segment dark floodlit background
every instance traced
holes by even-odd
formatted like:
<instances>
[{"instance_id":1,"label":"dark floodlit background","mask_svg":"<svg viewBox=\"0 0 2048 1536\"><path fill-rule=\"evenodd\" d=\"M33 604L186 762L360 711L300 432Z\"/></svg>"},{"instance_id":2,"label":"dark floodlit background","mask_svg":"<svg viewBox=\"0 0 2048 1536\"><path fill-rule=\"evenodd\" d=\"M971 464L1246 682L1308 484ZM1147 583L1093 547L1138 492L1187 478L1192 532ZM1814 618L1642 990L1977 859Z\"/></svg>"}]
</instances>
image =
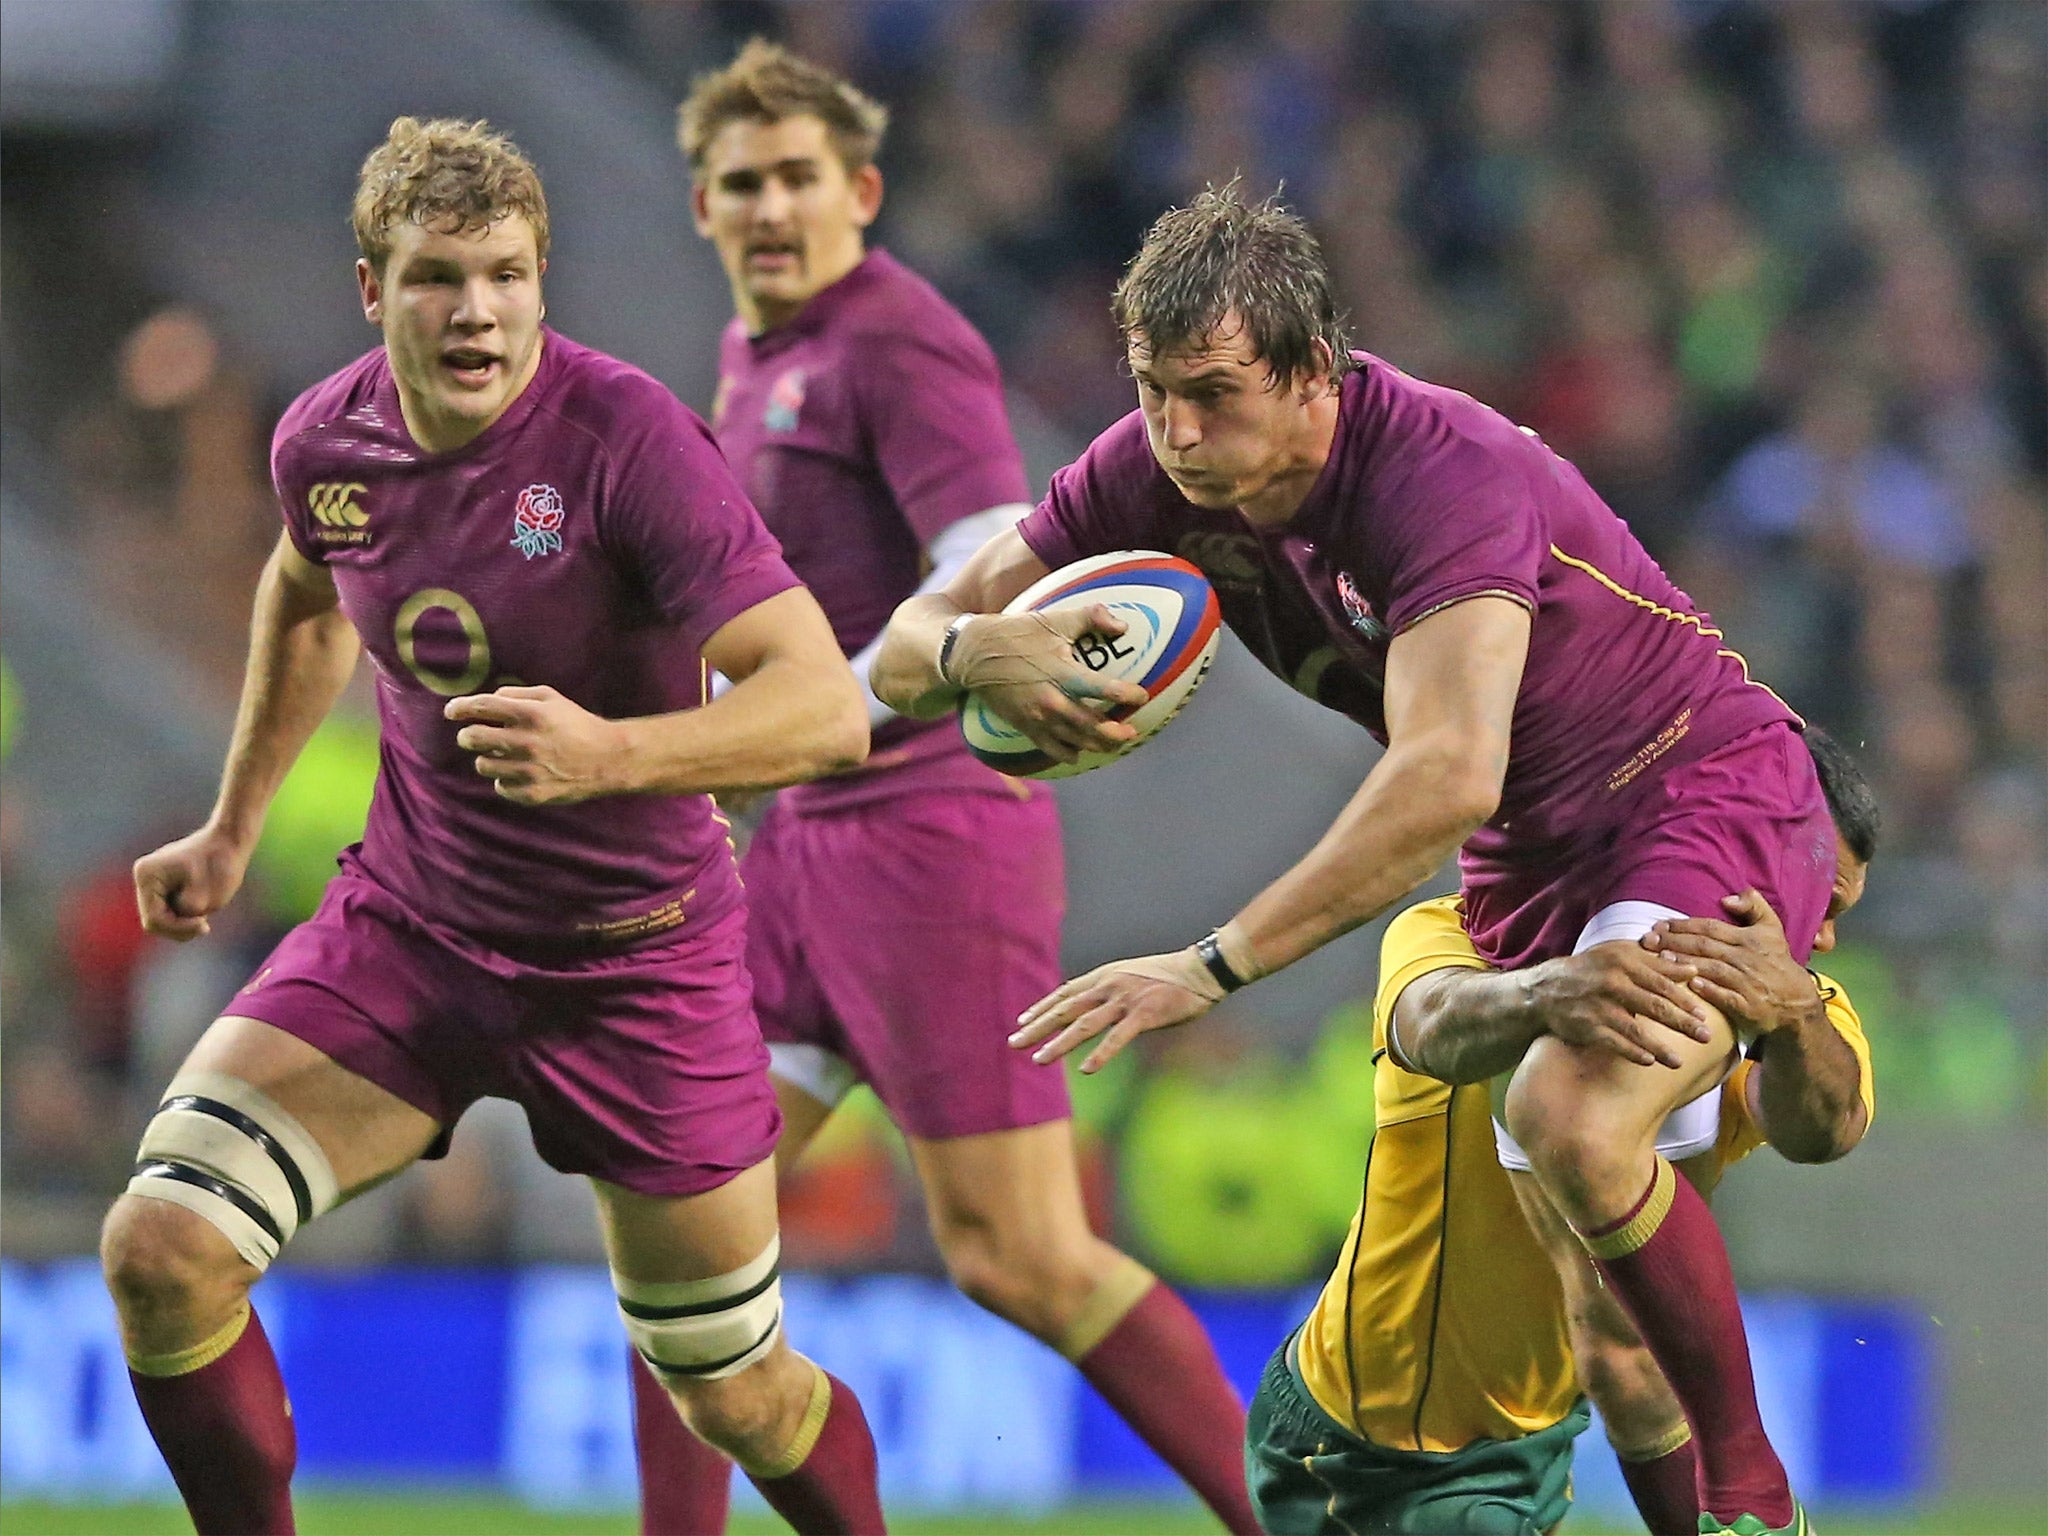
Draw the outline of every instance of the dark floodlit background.
<instances>
[{"instance_id":1,"label":"dark floodlit background","mask_svg":"<svg viewBox=\"0 0 2048 1536\"><path fill-rule=\"evenodd\" d=\"M1877 1053L1879 1121L1855 1158L1822 1171L1754 1159L1719 1202L1744 1286L1760 1297L1854 1297L1905 1331L1891 1387L1810 1385L1815 1458L1894 1455L1865 1498L2048 1502L2048 434L2048 8L2032 0L1253 3L772 3L7 0L0 34L4 440L4 1117L0 1122L10 1496L161 1490L118 1418L119 1372L30 1348L67 1327L105 1353L84 1255L156 1094L191 1041L281 930L308 911L364 808L376 749L365 689L324 729L281 800L249 887L210 941L180 949L139 935L127 863L204 815L233 707L252 581L277 532L264 455L280 407L376 340L356 309L346 213L356 163L397 113L487 115L535 155L554 203L550 320L643 366L706 410L728 296L690 227L672 109L690 79L759 31L843 70L894 107L879 240L933 279L990 337L1008 370L1014 420L1040 481L1131 405L1105 297L1151 217L1216 178L1284 191L1322 233L1360 346L1495 405L1576 462L1768 682L1858 750L1883 796L1887 841L1833 970L1854 990ZM1367 1023L1377 924L1077 1094L1099 1218L1176 1284L1274 1296L1277 1329L1342 1238L1371 1121ZM1365 736L1293 698L1233 649L1186 718L1141 758L1067 787L1073 966L1177 943L1221 918L1308 845L1375 756ZM446 1162L422 1167L301 1238L281 1266L305 1291L442 1267L500 1286L598 1256L585 1195L534 1161L515 1110L474 1114ZM832 1132L786 1199L789 1254L830 1274L937 1272L905 1161L878 1115L857 1106ZM916 1484L928 1502L1052 1502L1092 1488L1085 1456L1042 1487ZM624 1473L605 1467L537 1497L618 1496ZM812 1310L869 1304L880 1281L821 1292ZM112 1394L80 1407L74 1376Z\"/></svg>"}]
</instances>

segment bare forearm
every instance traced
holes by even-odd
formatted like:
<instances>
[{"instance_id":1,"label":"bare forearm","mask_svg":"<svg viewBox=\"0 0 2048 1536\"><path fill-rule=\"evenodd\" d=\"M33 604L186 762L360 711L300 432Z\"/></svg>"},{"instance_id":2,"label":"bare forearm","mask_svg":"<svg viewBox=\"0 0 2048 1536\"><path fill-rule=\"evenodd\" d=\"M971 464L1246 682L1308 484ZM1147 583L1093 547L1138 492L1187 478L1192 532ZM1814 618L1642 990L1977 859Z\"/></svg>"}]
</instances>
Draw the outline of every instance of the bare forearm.
<instances>
[{"instance_id":1,"label":"bare forearm","mask_svg":"<svg viewBox=\"0 0 2048 1536\"><path fill-rule=\"evenodd\" d=\"M352 625L337 607L310 602L271 563L259 582L251 629L251 644L237 716L210 824L245 846L254 846L272 798L304 746L348 683L361 646Z\"/></svg>"},{"instance_id":2,"label":"bare forearm","mask_svg":"<svg viewBox=\"0 0 2048 1536\"><path fill-rule=\"evenodd\" d=\"M960 690L946 683L938 674L936 662L946 626L963 611L950 597L936 593L912 597L899 606L891 619L868 678L876 698L902 715L926 719L939 717L957 701Z\"/></svg>"},{"instance_id":3,"label":"bare forearm","mask_svg":"<svg viewBox=\"0 0 2048 1536\"><path fill-rule=\"evenodd\" d=\"M1427 979L1433 984L1406 987L1396 1005L1389 1042L1397 1063L1410 1070L1454 1085L1486 1081L1514 1068L1545 1027L1530 972L1505 973L1479 970L1457 970Z\"/></svg>"},{"instance_id":4,"label":"bare forearm","mask_svg":"<svg viewBox=\"0 0 2048 1536\"><path fill-rule=\"evenodd\" d=\"M616 722L621 739L617 793L682 794L781 787L859 766L869 750L867 712L860 691L842 664L826 670L803 661L770 661L704 708Z\"/></svg>"},{"instance_id":5,"label":"bare forearm","mask_svg":"<svg viewBox=\"0 0 2048 1536\"><path fill-rule=\"evenodd\" d=\"M1450 751L1426 747L1406 752L1398 744L1389 750L1326 834L1304 858L1251 901L1235 918L1262 975L1284 967L1367 921L1429 878L1491 812L1498 787L1468 783L1463 760Z\"/></svg>"},{"instance_id":6,"label":"bare forearm","mask_svg":"<svg viewBox=\"0 0 2048 1536\"><path fill-rule=\"evenodd\" d=\"M1795 1024L1770 1033L1755 1071L1754 1106L1767 1141L1790 1161L1816 1163L1843 1156L1860 1140L1865 1123L1859 1064L1852 1048L1828 1020L1824 1006L1819 1002Z\"/></svg>"}]
</instances>

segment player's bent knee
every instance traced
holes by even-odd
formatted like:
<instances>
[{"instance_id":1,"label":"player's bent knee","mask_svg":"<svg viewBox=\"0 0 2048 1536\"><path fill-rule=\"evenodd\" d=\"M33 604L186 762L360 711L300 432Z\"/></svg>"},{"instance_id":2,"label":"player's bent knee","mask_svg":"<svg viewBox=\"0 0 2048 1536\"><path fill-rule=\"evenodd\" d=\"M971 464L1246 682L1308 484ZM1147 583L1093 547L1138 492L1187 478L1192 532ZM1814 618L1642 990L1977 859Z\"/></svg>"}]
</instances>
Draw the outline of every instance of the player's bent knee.
<instances>
[{"instance_id":1,"label":"player's bent knee","mask_svg":"<svg viewBox=\"0 0 2048 1536\"><path fill-rule=\"evenodd\" d=\"M735 1378L771 1354L782 1329L782 1302L779 1278L779 1236L752 1262L724 1275L686 1282L658 1283L631 1280L613 1271L620 1312L633 1347L672 1390Z\"/></svg>"},{"instance_id":2,"label":"player's bent knee","mask_svg":"<svg viewBox=\"0 0 2048 1536\"><path fill-rule=\"evenodd\" d=\"M116 1201L101 1228L101 1262L107 1284L119 1310L129 1316L216 1310L233 1302L257 1278L224 1237L202 1218L178 1206L123 1195Z\"/></svg>"},{"instance_id":3,"label":"player's bent knee","mask_svg":"<svg viewBox=\"0 0 2048 1536\"><path fill-rule=\"evenodd\" d=\"M1080 1261L1053 1247L1027 1252L1005 1251L985 1228L945 1233L940 1242L943 1263L954 1286L977 1306L1045 1340L1052 1341L1065 1325L1058 1299L1077 1290L1084 1292L1092 1287Z\"/></svg>"},{"instance_id":4,"label":"player's bent knee","mask_svg":"<svg viewBox=\"0 0 2048 1536\"><path fill-rule=\"evenodd\" d=\"M297 1119L247 1083L222 1073L188 1072L174 1078L145 1131L127 1193L138 1201L176 1205L216 1230L248 1266L262 1273L299 1228L335 1205L339 1198L337 1179L325 1153Z\"/></svg>"}]
</instances>

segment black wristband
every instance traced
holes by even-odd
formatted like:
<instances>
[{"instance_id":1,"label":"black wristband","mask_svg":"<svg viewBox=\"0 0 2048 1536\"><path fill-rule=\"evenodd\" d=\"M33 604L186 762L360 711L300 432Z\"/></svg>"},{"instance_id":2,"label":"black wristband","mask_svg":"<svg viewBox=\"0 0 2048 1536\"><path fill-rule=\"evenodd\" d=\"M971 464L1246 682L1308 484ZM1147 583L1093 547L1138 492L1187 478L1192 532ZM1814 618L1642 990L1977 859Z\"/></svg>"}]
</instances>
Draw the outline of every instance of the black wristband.
<instances>
[{"instance_id":1,"label":"black wristband","mask_svg":"<svg viewBox=\"0 0 2048 1536\"><path fill-rule=\"evenodd\" d=\"M1217 933L1213 931L1195 943L1195 952L1213 977L1227 994L1236 992L1248 983L1236 973L1222 953Z\"/></svg>"},{"instance_id":2,"label":"black wristband","mask_svg":"<svg viewBox=\"0 0 2048 1536\"><path fill-rule=\"evenodd\" d=\"M973 613L962 613L949 622L943 634L936 661L936 669L941 682L949 684L955 683L948 671L949 663L961 633L968 621L980 615Z\"/></svg>"}]
</instances>

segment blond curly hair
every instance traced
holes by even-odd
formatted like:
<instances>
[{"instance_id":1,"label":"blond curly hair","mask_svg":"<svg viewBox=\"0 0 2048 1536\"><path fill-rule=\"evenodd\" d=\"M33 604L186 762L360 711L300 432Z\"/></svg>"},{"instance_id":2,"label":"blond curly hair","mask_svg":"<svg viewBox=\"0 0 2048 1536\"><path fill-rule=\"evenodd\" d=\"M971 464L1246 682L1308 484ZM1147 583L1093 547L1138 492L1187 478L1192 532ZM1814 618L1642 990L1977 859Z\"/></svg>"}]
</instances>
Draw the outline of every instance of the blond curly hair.
<instances>
[{"instance_id":1,"label":"blond curly hair","mask_svg":"<svg viewBox=\"0 0 2048 1536\"><path fill-rule=\"evenodd\" d=\"M405 222L448 233L486 229L514 213L525 217L535 232L538 255L544 259L549 251L550 228L546 201L536 167L514 143L481 120L436 119L424 122L406 115L393 121L386 137L363 161L350 218L361 254L380 273L390 254L393 229Z\"/></svg>"}]
</instances>

